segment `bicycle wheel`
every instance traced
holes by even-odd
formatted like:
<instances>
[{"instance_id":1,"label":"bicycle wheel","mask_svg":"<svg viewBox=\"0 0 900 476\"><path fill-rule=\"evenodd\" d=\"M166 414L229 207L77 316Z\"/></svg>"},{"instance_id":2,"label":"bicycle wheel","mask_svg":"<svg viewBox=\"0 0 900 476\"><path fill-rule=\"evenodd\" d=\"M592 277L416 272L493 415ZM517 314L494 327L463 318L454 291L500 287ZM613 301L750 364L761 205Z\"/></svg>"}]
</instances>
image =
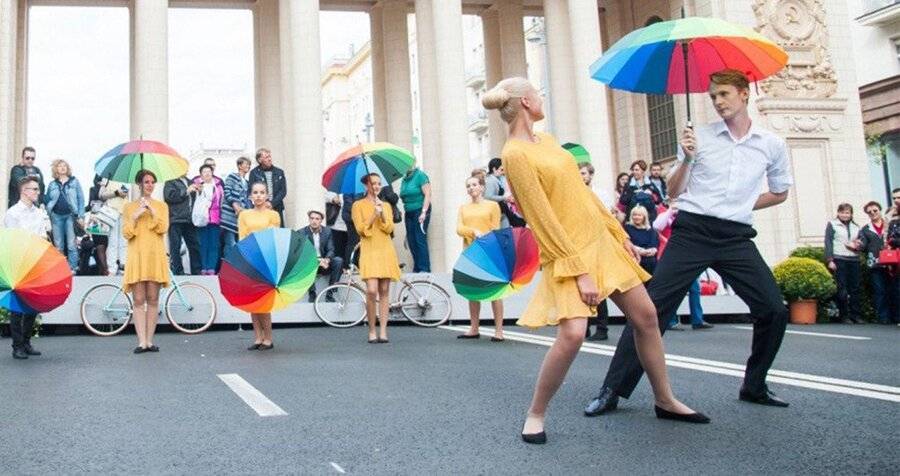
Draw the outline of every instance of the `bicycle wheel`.
<instances>
[{"instance_id":1,"label":"bicycle wheel","mask_svg":"<svg viewBox=\"0 0 900 476\"><path fill-rule=\"evenodd\" d=\"M435 283L426 280L410 281L402 288L398 297L401 311L406 318L418 325L428 327L435 327L443 324L449 319L452 308L450 297L444 289Z\"/></svg>"},{"instance_id":2,"label":"bicycle wheel","mask_svg":"<svg viewBox=\"0 0 900 476\"><path fill-rule=\"evenodd\" d=\"M217 311L216 303L211 292L201 285L193 283L181 283L174 285L167 295L165 302L165 310L168 321L179 331L189 334L197 334L206 330L213 324Z\"/></svg>"},{"instance_id":3,"label":"bicycle wheel","mask_svg":"<svg viewBox=\"0 0 900 476\"><path fill-rule=\"evenodd\" d=\"M352 284L338 283L328 287L317 295L314 305L316 313L321 321L331 326L341 328L348 328L359 324L366 319L366 296L365 292Z\"/></svg>"},{"instance_id":4,"label":"bicycle wheel","mask_svg":"<svg viewBox=\"0 0 900 476\"><path fill-rule=\"evenodd\" d=\"M81 319L87 329L94 334L100 336L110 336L115 335L123 331L131 320L133 307L131 299L119 286L113 284L105 283L93 286L83 295L80 305Z\"/></svg>"}]
</instances>

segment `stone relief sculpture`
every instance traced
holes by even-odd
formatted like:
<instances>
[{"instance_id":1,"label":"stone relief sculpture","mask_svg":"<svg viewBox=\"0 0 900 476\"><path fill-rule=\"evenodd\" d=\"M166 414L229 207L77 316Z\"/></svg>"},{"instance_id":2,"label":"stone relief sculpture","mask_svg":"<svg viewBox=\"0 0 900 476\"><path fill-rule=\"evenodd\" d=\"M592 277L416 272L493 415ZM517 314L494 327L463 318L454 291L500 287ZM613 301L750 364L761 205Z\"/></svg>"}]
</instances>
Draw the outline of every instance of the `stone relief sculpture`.
<instances>
[{"instance_id":1,"label":"stone relief sculpture","mask_svg":"<svg viewBox=\"0 0 900 476\"><path fill-rule=\"evenodd\" d=\"M753 7L757 22L757 31L773 40L785 49L789 55L788 65L780 72L760 82L760 86L767 95L774 98L802 98L817 99L831 97L836 91L837 81L828 50L829 37L826 22L825 8L822 0L754 0Z\"/></svg>"}]
</instances>

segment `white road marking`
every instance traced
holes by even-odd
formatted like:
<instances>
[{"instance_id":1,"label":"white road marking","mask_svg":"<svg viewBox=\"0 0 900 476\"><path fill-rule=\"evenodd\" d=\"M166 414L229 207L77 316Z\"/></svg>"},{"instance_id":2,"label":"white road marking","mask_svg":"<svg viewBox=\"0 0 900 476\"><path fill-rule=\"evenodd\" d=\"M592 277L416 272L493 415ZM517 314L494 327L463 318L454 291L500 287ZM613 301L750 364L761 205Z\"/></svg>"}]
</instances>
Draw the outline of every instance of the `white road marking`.
<instances>
[{"instance_id":1,"label":"white road marking","mask_svg":"<svg viewBox=\"0 0 900 476\"><path fill-rule=\"evenodd\" d=\"M871 340L871 337L855 336L845 335L815 332L803 331L786 330L786 334L804 335L811 336L835 338L841 339L856 340ZM731 326L736 329L747 330L753 330L753 326Z\"/></svg>"},{"instance_id":2,"label":"white road marking","mask_svg":"<svg viewBox=\"0 0 900 476\"><path fill-rule=\"evenodd\" d=\"M346 472L343 468L336 463L334 462L330 462L330 464L337 472L341 474L345 474Z\"/></svg>"},{"instance_id":3,"label":"white road marking","mask_svg":"<svg viewBox=\"0 0 900 476\"><path fill-rule=\"evenodd\" d=\"M801 373L770 369L767 381L800 387L900 403L900 387L889 386ZM666 361L668 366L744 378L745 365L670 354L666 354ZM535 334L529 334L504 330L504 337L511 340L535 344L549 347L556 341L554 337ZM615 346L584 342L580 351L589 354L612 356L615 351ZM466 332L469 327L442 326L442 328L458 332Z\"/></svg>"},{"instance_id":4,"label":"white road marking","mask_svg":"<svg viewBox=\"0 0 900 476\"><path fill-rule=\"evenodd\" d=\"M217 376L239 397L261 417L276 416L289 415L282 409L249 383L237 374L218 374Z\"/></svg>"}]
</instances>

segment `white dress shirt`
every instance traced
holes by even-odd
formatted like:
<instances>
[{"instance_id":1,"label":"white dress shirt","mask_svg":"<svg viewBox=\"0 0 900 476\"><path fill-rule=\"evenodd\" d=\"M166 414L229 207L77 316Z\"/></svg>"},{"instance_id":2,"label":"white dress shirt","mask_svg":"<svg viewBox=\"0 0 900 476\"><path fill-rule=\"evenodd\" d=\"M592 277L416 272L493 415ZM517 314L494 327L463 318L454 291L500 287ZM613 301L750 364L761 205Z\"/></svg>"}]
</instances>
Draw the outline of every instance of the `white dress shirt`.
<instances>
[{"instance_id":1,"label":"white dress shirt","mask_svg":"<svg viewBox=\"0 0 900 476\"><path fill-rule=\"evenodd\" d=\"M19 201L15 205L8 209L4 221L4 225L9 228L18 228L35 234L42 238L46 238L48 230L47 225L47 216L45 211L34 205L27 205L23 202Z\"/></svg>"},{"instance_id":2,"label":"white dress shirt","mask_svg":"<svg viewBox=\"0 0 900 476\"><path fill-rule=\"evenodd\" d=\"M320 243L320 236L321 228L319 231L315 231L311 229L310 228L310 232L313 239L313 243L316 251L317 257L317 258L321 258Z\"/></svg>"},{"instance_id":3,"label":"white dress shirt","mask_svg":"<svg viewBox=\"0 0 900 476\"><path fill-rule=\"evenodd\" d=\"M687 166L691 167L684 191L677 198L679 210L752 225L752 209L762 192L763 178L767 181L769 191L773 193L786 192L793 184L789 154L784 139L754 124L743 138L734 138L723 120L695 129L697 149L693 162ZM677 151L678 159L670 174L684 166L684 154L680 145Z\"/></svg>"}]
</instances>

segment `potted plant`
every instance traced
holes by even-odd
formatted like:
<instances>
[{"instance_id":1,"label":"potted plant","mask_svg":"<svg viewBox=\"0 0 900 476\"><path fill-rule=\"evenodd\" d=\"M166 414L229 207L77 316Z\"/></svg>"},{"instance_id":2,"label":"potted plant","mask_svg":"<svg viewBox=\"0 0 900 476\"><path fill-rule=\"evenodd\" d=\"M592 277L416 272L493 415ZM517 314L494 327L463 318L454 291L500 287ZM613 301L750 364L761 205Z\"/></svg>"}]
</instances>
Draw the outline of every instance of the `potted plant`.
<instances>
[{"instance_id":1,"label":"potted plant","mask_svg":"<svg viewBox=\"0 0 900 476\"><path fill-rule=\"evenodd\" d=\"M810 258L796 257L791 257L776 265L773 271L776 281L786 301L790 302L790 322L796 324L814 324L816 320L818 301L830 298L836 291L836 286L828 270L822 263Z\"/></svg>"}]
</instances>

